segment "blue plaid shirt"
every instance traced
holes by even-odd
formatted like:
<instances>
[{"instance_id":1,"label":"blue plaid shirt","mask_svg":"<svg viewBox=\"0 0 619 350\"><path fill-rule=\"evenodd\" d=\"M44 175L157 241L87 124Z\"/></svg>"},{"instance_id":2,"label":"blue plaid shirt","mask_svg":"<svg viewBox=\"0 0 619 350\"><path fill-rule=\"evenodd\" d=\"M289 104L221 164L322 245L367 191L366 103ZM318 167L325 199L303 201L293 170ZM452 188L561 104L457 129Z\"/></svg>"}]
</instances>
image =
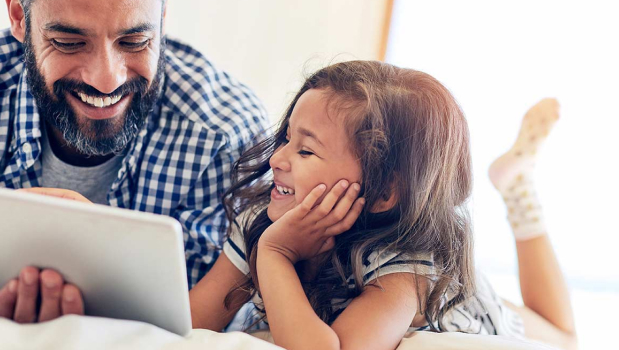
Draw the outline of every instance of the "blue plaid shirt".
<instances>
[{"instance_id":1,"label":"blue plaid shirt","mask_svg":"<svg viewBox=\"0 0 619 350\"><path fill-rule=\"evenodd\" d=\"M230 185L230 168L242 151L251 146L255 139L264 133L268 125L265 111L251 90L215 67L197 51L179 41L168 39L166 53L167 65L162 95L143 128L129 146L117 178L109 190L107 198L110 206L125 208L171 216L179 221L183 226L189 286L193 287L210 268L219 255L227 225L221 201L222 194ZM9 30L0 31L0 187L13 188L39 187L41 174L41 122L34 99L26 81L22 46L11 34Z\"/></svg>"}]
</instances>

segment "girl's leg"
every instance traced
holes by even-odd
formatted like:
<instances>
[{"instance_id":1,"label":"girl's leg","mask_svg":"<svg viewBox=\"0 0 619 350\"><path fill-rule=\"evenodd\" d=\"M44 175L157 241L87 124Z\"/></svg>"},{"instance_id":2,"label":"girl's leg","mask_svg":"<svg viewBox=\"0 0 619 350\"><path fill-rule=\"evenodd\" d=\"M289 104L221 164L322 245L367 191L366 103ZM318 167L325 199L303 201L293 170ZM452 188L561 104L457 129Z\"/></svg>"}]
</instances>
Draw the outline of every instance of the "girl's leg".
<instances>
[{"instance_id":1,"label":"girl's leg","mask_svg":"<svg viewBox=\"0 0 619 350\"><path fill-rule=\"evenodd\" d=\"M521 291L525 307L511 306L522 316L525 324L525 333L527 337L565 348L576 348L576 340L574 323L568 290L553 249L548 237L542 214L542 209L536 196L533 178L537 151L543 142L558 118L558 102L553 99L545 99L530 109L524 117L518 139L512 148L492 164L489 171L490 180L502 195L508 210L508 219L513 230L516 241Z\"/></svg>"}]
</instances>

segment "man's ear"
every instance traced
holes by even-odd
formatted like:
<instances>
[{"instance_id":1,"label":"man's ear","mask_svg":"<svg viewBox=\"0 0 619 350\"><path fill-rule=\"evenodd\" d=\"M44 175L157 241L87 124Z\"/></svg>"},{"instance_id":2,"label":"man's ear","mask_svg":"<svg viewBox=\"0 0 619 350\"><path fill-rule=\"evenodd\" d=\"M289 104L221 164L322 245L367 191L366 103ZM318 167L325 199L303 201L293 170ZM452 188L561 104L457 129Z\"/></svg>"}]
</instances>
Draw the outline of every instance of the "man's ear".
<instances>
[{"instance_id":1,"label":"man's ear","mask_svg":"<svg viewBox=\"0 0 619 350\"><path fill-rule=\"evenodd\" d=\"M23 43L25 38L26 28L26 24L24 10L20 0L6 0L10 22L12 35L19 41Z\"/></svg>"}]
</instances>

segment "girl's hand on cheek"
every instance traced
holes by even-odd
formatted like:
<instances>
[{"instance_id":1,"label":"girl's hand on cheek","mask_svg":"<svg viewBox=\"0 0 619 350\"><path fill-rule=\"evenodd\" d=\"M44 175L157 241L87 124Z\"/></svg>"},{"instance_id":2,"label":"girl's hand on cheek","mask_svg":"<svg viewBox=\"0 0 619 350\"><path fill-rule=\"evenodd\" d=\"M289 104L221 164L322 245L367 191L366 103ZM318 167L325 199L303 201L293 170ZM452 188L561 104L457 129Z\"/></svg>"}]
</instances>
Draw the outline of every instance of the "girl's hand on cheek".
<instances>
[{"instance_id":1,"label":"girl's hand on cheek","mask_svg":"<svg viewBox=\"0 0 619 350\"><path fill-rule=\"evenodd\" d=\"M335 236L350 229L360 214L365 202L363 198L358 198L360 187L356 182L351 187L347 180L341 180L330 190L321 203L314 206L326 189L324 184L318 186L311 191L301 203L285 214L278 220L266 229L259 241L258 248L258 253L266 251L281 253L293 263L311 258L333 248Z\"/></svg>"}]
</instances>

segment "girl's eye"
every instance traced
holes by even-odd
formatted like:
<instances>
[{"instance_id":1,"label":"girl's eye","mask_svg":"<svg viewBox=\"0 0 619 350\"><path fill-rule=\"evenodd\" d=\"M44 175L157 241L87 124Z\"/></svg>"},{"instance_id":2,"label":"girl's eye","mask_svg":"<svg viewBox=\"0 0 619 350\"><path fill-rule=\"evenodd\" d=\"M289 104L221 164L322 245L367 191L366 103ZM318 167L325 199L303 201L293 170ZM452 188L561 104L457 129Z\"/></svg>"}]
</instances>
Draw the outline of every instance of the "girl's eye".
<instances>
[{"instance_id":1,"label":"girl's eye","mask_svg":"<svg viewBox=\"0 0 619 350\"><path fill-rule=\"evenodd\" d=\"M313 153L305 150L301 150L297 153L302 156L309 156L313 155Z\"/></svg>"},{"instance_id":2,"label":"girl's eye","mask_svg":"<svg viewBox=\"0 0 619 350\"><path fill-rule=\"evenodd\" d=\"M60 50L65 52L70 53L74 52L85 46L85 42L62 42L55 39L51 40L53 46Z\"/></svg>"},{"instance_id":3,"label":"girl's eye","mask_svg":"<svg viewBox=\"0 0 619 350\"><path fill-rule=\"evenodd\" d=\"M139 42L125 41L121 41L120 44L123 48L129 49L131 51L140 51L145 48L150 43L150 39L147 40Z\"/></svg>"}]
</instances>

